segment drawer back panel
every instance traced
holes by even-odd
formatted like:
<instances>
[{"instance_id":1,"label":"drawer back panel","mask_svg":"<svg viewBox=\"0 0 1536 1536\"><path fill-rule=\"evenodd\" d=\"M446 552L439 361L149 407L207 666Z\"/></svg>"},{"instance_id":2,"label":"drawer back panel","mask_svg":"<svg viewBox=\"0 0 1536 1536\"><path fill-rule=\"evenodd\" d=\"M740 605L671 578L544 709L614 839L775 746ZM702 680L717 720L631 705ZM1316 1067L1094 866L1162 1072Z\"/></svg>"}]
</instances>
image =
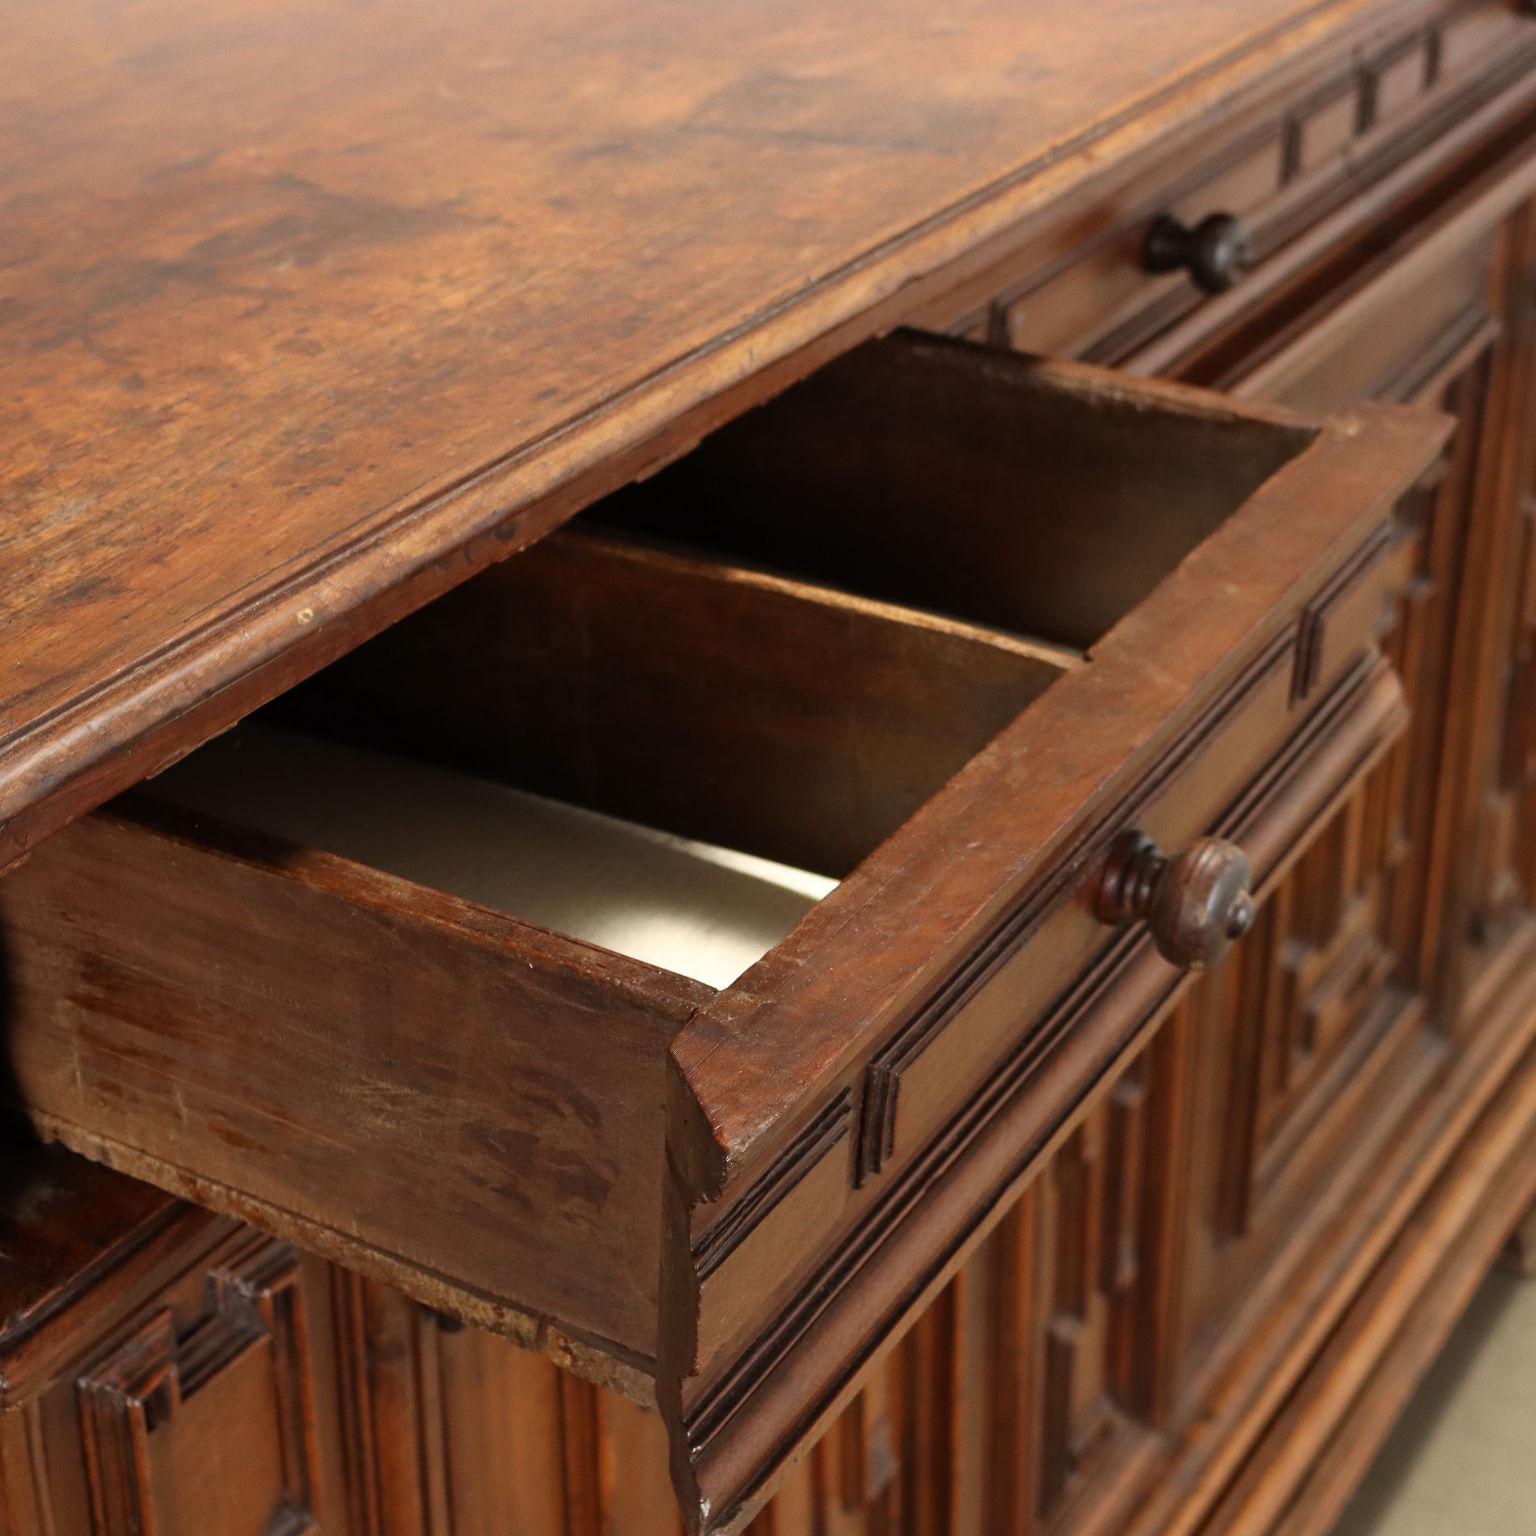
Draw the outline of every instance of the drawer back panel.
<instances>
[{"instance_id":1,"label":"drawer back panel","mask_svg":"<svg viewBox=\"0 0 1536 1536\"><path fill-rule=\"evenodd\" d=\"M923 344L908 333L860 349L714 436L676 467L609 500L595 514L604 521L709 548L877 597L1078 648L1090 647L1253 491L1306 444L1306 431L1222 415L1186 418L1177 437L1149 430L1142 404L1132 395L1078 396L1057 377L1042 382L1017 365L1000 367L971 352Z\"/></svg>"},{"instance_id":2,"label":"drawer back panel","mask_svg":"<svg viewBox=\"0 0 1536 1536\"><path fill-rule=\"evenodd\" d=\"M658 828L838 877L844 875L1075 661L1069 651L754 571L611 539L563 533L495 569L333 667L274 706L273 717L339 738L433 760Z\"/></svg>"}]
</instances>

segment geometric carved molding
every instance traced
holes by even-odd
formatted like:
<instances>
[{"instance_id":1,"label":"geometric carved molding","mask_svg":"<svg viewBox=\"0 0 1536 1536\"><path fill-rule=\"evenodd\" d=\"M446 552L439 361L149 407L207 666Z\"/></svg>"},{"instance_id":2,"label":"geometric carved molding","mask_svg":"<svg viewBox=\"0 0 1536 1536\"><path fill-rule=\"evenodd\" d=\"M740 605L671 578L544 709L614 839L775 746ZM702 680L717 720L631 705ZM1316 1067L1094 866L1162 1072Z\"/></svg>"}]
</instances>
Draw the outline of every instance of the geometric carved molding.
<instances>
[{"instance_id":1,"label":"geometric carved molding","mask_svg":"<svg viewBox=\"0 0 1536 1536\"><path fill-rule=\"evenodd\" d=\"M94 1536L191 1536L210 1529L232 1536L302 1536L315 1530L312 1420L302 1299L295 1256L287 1245L254 1233L241 1234L209 1267L206 1308L188 1324L179 1324L168 1309L153 1316L80 1377L76 1384L86 1458Z\"/></svg>"},{"instance_id":2,"label":"geometric carved molding","mask_svg":"<svg viewBox=\"0 0 1536 1536\"><path fill-rule=\"evenodd\" d=\"M1150 1345L1150 1277L1143 1271L1143 1251L1148 1245L1148 1062L1144 1053L1122 1072L1115 1085L1056 1152L1037 1184L1040 1277L1042 1366L1037 1483L1040 1514L1049 1516L1064 1499L1076 1475L1094 1466L1127 1417L1139 1414L1137 1354Z\"/></svg>"}]
</instances>

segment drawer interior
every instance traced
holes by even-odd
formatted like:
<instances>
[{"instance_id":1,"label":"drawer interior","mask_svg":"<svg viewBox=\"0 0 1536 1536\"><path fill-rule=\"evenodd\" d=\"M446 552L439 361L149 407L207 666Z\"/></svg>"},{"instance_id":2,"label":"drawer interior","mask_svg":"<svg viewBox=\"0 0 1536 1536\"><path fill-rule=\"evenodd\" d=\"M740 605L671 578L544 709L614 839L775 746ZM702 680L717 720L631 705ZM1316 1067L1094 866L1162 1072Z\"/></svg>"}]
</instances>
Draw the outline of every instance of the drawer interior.
<instances>
[{"instance_id":1,"label":"drawer interior","mask_svg":"<svg viewBox=\"0 0 1536 1536\"><path fill-rule=\"evenodd\" d=\"M160 776L155 797L341 856L721 987L763 955L855 864L1078 658L1071 651L694 556L581 532L561 532L475 581Z\"/></svg>"},{"instance_id":2,"label":"drawer interior","mask_svg":"<svg viewBox=\"0 0 1536 1536\"><path fill-rule=\"evenodd\" d=\"M1235 415L1194 396L1175 430L1150 430L1143 396L1031 373L1025 361L906 332L854 353L707 440L687 460L624 492L357 651L157 780L156 795L367 864L708 983L727 986L1041 693L1313 436L1304 428Z\"/></svg>"},{"instance_id":3,"label":"drawer interior","mask_svg":"<svg viewBox=\"0 0 1536 1536\"><path fill-rule=\"evenodd\" d=\"M1188 413L1159 427L1149 417L1146 398L1131 390L1073 389L1056 369L1034 381L1017 358L964 343L902 333L860 349L714 435L683 461L609 499L589 515L600 522L845 589L1081 650L1094 644L1271 475L1313 440L1309 429L1239 416L1191 394Z\"/></svg>"},{"instance_id":4,"label":"drawer interior","mask_svg":"<svg viewBox=\"0 0 1536 1536\"><path fill-rule=\"evenodd\" d=\"M259 723L246 723L168 772L156 789L163 799L305 847L322 849L413 882L718 987L729 984L789 932L800 917L837 884L833 879L522 792L481 776Z\"/></svg>"}]
</instances>

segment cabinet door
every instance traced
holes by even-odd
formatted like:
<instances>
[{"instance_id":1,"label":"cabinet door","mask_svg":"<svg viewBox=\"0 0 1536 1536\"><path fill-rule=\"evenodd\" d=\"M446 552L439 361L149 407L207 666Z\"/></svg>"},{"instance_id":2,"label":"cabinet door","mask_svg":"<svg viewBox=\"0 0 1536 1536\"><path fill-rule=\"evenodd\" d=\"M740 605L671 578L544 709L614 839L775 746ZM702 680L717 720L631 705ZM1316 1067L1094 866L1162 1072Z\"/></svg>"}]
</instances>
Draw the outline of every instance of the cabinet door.
<instances>
[{"instance_id":1,"label":"cabinet door","mask_svg":"<svg viewBox=\"0 0 1536 1536\"><path fill-rule=\"evenodd\" d=\"M1448 1031L1475 1001L1471 989L1531 902L1533 845L1530 663L1533 618L1531 417L1533 364L1531 271L1536 252L1530 203L1491 219L1499 203L1488 195L1464 197L1402 254L1397 254L1332 313L1290 339L1242 381L1240 390L1313 407L1353 395L1437 404L1460 422L1433 488L1421 496L1422 556L1395 653L1415 719L1399 752L1413 767L1407 792L1408 844L1400 934L1415 985L1432 995Z\"/></svg>"},{"instance_id":2,"label":"cabinet door","mask_svg":"<svg viewBox=\"0 0 1536 1536\"><path fill-rule=\"evenodd\" d=\"M1220 380L1233 391L1317 410L1368 397L1439 405L1460 423L1434 476L1417 493L1418 558L1387 645L1412 710L1408 732L1342 806L1269 902L1242 954L1190 1000L1196 1019L1184 1332L1192 1364L1242 1330L1236 1314L1257 1317L1338 1204L1372 1177L1372 1164L1447 1057L1476 1035L1482 1001L1521 927L1532 887L1532 605L1530 458L1532 213L1511 195L1529 176L1527 164L1473 181L1428 218L1406 224L1311 307L1274 306L1287 320L1266 337L1250 325L1244 358L1218 337L1180 361L1177 372Z\"/></svg>"},{"instance_id":3,"label":"cabinet door","mask_svg":"<svg viewBox=\"0 0 1536 1536\"><path fill-rule=\"evenodd\" d=\"M1325 410L1365 397L1436 405L1459 421L1434 483L1420 495L1421 557L1394 650L1415 720L1398 754L1414 768L1405 791L1405 844L1396 933L1412 984L1427 994L1448 1034L1476 1014L1476 988L1536 895L1536 780L1530 736L1533 621L1536 617L1531 533L1533 496L1532 408L1536 398L1536 300L1529 277L1536 262L1536 213L1526 200L1536 156L1524 148L1455 185L1431 214L1418 209L1341 258L1314 304L1275 303L1285 321L1267 334L1256 324L1208 340L1182 356L1170 351L1171 371L1300 408Z\"/></svg>"}]
</instances>

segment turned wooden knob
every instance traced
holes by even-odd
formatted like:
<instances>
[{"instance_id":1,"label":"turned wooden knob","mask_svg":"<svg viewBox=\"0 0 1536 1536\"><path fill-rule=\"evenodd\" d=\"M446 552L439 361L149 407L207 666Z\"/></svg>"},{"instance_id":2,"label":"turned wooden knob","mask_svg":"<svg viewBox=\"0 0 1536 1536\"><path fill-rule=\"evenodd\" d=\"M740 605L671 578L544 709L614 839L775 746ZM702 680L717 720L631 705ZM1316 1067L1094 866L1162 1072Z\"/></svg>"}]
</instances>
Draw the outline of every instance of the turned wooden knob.
<instances>
[{"instance_id":1,"label":"turned wooden knob","mask_svg":"<svg viewBox=\"0 0 1536 1536\"><path fill-rule=\"evenodd\" d=\"M1144 248L1144 267L1150 273L1163 273L1184 270L1204 292L1215 294L1229 290L1251 263L1251 243L1245 223L1233 214L1215 212L1190 228L1168 214L1159 215L1149 228Z\"/></svg>"},{"instance_id":2,"label":"turned wooden knob","mask_svg":"<svg viewBox=\"0 0 1536 1536\"><path fill-rule=\"evenodd\" d=\"M1213 836L1199 839L1171 859L1146 835L1128 831L1112 846L1097 892L1096 911L1101 920L1118 926L1145 919L1159 954L1176 966L1191 971L1205 970L1222 960L1232 941L1243 936L1253 923L1254 905L1249 890L1249 866L1246 856L1234 844Z\"/></svg>"}]
</instances>

